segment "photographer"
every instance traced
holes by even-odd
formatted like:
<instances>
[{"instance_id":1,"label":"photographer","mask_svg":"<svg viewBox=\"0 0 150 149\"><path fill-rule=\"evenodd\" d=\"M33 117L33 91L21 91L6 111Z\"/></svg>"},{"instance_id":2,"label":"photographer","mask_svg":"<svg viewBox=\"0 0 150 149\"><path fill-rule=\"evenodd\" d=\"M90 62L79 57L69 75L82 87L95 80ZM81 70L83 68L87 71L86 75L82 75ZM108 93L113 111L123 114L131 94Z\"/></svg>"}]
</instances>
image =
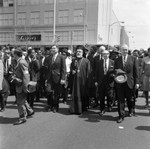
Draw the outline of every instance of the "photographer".
<instances>
[{"instance_id":1,"label":"photographer","mask_svg":"<svg viewBox=\"0 0 150 149\"><path fill-rule=\"evenodd\" d=\"M17 93L16 98L17 104L19 115L19 121L15 122L14 125L18 125L26 122L26 116L30 116L34 114L34 112L31 108L26 100L28 91L28 84L30 80L30 77L28 69L28 65L26 61L22 58L22 50L18 48L14 50L14 58L16 59L17 63L17 64L14 71L14 76L12 77L12 81L14 81L16 86L16 95Z\"/></svg>"}]
</instances>

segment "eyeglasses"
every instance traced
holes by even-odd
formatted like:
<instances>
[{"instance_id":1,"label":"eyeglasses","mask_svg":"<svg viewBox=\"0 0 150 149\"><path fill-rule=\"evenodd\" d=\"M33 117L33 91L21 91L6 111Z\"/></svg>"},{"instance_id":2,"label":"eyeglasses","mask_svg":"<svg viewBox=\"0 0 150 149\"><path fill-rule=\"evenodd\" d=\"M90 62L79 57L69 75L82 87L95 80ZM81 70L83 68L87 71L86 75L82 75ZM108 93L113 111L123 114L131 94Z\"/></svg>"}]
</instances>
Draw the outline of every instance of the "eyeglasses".
<instances>
[{"instance_id":1,"label":"eyeglasses","mask_svg":"<svg viewBox=\"0 0 150 149\"><path fill-rule=\"evenodd\" d=\"M5 52L5 54L9 55L11 53L9 52Z\"/></svg>"}]
</instances>

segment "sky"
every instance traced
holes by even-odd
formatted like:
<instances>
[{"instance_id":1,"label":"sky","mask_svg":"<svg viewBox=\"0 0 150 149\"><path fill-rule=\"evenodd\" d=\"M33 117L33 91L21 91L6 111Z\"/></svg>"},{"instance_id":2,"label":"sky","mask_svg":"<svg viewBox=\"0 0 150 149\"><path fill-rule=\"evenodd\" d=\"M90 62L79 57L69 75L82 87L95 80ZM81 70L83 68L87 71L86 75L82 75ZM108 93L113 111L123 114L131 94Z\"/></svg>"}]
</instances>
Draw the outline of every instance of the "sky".
<instances>
[{"instance_id":1,"label":"sky","mask_svg":"<svg viewBox=\"0 0 150 149\"><path fill-rule=\"evenodd\" d=\"M147 50L148 47L150 47L150 0L113 0L113 9L119 21L123 21L125 22L124 25L126 29L127 33L129 37L130 45L129 43L129 48L134 49L139 49L143 48L143 49Z\"/></svg>"}]
</instances>

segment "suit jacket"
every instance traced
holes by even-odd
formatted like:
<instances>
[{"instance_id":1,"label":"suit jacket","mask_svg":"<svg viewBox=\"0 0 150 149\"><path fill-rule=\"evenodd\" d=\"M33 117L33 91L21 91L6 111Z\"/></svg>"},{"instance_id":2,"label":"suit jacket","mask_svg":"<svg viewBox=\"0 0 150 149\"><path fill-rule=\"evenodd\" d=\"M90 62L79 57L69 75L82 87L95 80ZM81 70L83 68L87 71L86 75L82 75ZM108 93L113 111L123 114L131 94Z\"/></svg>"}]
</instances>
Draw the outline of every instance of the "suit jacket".
<instances>
[{"instance_id":1,"label":"suit jacket","mask_svg":"<svg viewBox=\"0 0 150 149\"><path fill-rule=\"evenodd\" d=\"M30 76L30 80L34 81L38 81L39 79L39 75L40 67L39 60L37 59L33 60L29 63L29 70Z\"/></svg>"},{"instance_id":2,"label":"suit jacket","mask_svg":"<svg viewBox=\"0 0 150 149\"><path fill-rule=\"evenodd\" d=\"M60 83L60 80L65 80L66 70L65 57L62 55L58 54L53 64L52 61L52 57L51 55L47 57L46 58L44 64L46 68L47 72L46 70L46 80L49 82L51 82L53 79L54 83Z\"/></svg>"},{"instance_id":3,"label":"suit jacket","mask_svg":"<svg viewBox=\"0 0 150 149\"><path fill-rule=\"evenodd\" d=\"M97 76L95 76L97 64L102 58L101 57L101 55L97 55L94 57L93 64L93 71L94 81L96 78L95 77Z\"/></svg>"},{"instance_id":4,"label":"suit jacket","mask_svg":"<svg viewBox=\"0 0 150 149\"><path fill-rule=\"evenodd\" d=\"M106 78L107 76L107 80L108 86L109 84L112 88L114 84L113 78L114 68L114 61L110 59L109 59L108 63L109 61L107 73L108 74L104 75L104 60L102 59L98 61L97 64L95 73L96 81L97 83L98 81L98 85L102 85L101 84L104 80L104 78L106 82Z\"/></svg>"},{"instance_id":5,"label":"suit jacket","mask_svg":"<svg viewBox=\"0 0 150 149\"><path fill-rule=\"evenodd\" d=\"M22 58L20 58L17 63L17 64L15 68L15 72L14 73L16 77L17 78L21 80L21 83L17 83L16 81L16 92L18 93L27 92L28 86L29 80L30 82L30 77L28 69L28 65L26 61L27 60L25 60Z\"/></svg>"},{"instance_id":6,"label":"suit jacket","mask_svg":"<svg viewBox=\"0 0 150 149\"><path fill-rule=\"evenodd\" d=\"M115 64L114 69L121 69L126 72L127 78L127 83L130 89L133 89L135 85L135 84L139 84L139 72L138 63L136 57L129 55L128 54L127 61L125 67L123 67L123 63L122 56L121 56L115 60Z\"/></svg>"}]
</instances>

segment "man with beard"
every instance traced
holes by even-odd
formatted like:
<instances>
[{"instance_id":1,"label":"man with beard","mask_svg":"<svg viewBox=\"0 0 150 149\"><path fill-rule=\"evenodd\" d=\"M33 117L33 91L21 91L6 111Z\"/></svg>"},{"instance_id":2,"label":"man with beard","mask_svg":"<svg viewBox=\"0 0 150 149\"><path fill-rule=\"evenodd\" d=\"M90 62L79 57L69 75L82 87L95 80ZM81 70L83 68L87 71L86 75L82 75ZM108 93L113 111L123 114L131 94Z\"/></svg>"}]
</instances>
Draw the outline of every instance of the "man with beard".
<instances>
[{"instance_id":1,"label":"man with beard","mask_svg":"<svg viewBox=\"0 0 150 149\"><path fill-rule=\"evenodd\" d=\"M88 81L91 68L90 67L90 61L88 59L84 58L84 47L82 46L77 46L76 51L76 57L77 58L73 59L71 66L71 71L72 89L72 93L71 98L72 96L72 102L70 106L70 112L76 114L80 114L85 111L87 110L88 103L87 99L88 93L87 95L88 87Z\"/></svg>"}]
</instances>

